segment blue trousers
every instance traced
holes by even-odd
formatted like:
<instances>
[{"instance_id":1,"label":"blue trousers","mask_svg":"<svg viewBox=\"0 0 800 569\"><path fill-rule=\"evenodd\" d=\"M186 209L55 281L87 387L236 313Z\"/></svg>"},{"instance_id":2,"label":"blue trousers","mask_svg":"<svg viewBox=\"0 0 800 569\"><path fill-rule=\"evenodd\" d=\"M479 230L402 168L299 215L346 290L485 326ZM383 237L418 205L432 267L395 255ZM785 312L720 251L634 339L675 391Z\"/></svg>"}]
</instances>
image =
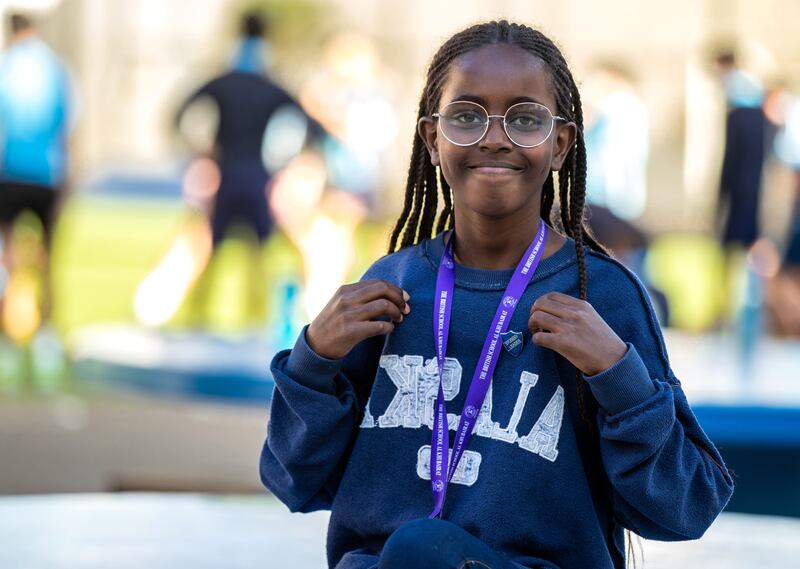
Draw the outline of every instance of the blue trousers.
<instances>
[{"instance_id":1,"label":"blue trousers","mask_svg":"<svg viewBox=\"0 0 800 569\"><path fill-rule=\"evenodd\" d=\"M437 519L418 519L403 524L390 535L379 558L378 569L527 569L521 565L515 563L480 540L453 523Z\"/></svg>"}]
</instances>

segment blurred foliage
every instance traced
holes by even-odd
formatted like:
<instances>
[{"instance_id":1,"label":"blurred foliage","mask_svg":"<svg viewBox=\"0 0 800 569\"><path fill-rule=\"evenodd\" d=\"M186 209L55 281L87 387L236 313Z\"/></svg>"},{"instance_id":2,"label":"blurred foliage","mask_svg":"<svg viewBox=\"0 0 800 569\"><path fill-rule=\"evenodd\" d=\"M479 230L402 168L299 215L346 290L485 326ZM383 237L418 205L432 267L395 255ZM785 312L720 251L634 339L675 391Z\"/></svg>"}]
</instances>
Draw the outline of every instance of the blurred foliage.
<instances>
[{"instance_id":1,"label":"blurred foliage","mask_svg":"<svg viewBox=\"0 0 800 569\"><path fill-rule=\"evenodd\" d=\"M138 287L163 257L175 237L192 218L183 203L160 200L75 198L66 203L56 229L51 261L53 284L53 324L64 335L82 326L111 322L135 323L134 300ZM234 235L221 244L204 273L191 288L180 307L166 326L170 329L206 328L215 332L230 333L264 327L277 331L284 325L283 320L290 318L293 326L306 320L298 295L302 294L304 279L303 261L300 252L285 234L276 231L260 249L255 244L253 236ZM355 263L350 273L350 281L358 280L370 264L386 253L388 228L385 223L366 221L357 227L354 237Z\"/></svg>"},{"instance_id":2,"label":"blurred foliage","mask_svg":"<svg viewBox=\"0 0 800 569\"><path fill-rule=\"evenodd\" d=\"M8 277L3 301L2 320L2 330L8 338L15 342L27 342L32 338L41 323L42 317L42 303L45 296L44 283L45 258L44 249L44 228L37 216L29 210L25 210L14 222L10 236L14 253L14 269Z\"/></svg>"},{"instance_id":3,"label":"blurred foliage","mask_svg":"<svg viewBox=\"0 0 800 569\"><path fill-rule=\"evenodd\" d=\"M60 216L54 236L51 261L53 309L52 322L60 332L67 332L82 325L100 322L134 322L133 298L140 283L156 264L182 223L184 207L180 202L169 203L130 199L87 199L78 197L67 202Z\"/></svg>"},{"instance_id":4,"label":"blurred foliage","mask_svg":"<svg viewBox=\"0 0 800 569\"><path fill-rule=\"evenodd\" d=\"M358 281L370 265L387 253L390 233L393 225L383 221L364 220L356 229L354 237L355 263L349 275L349 281Z\"/></svg>"},{"instance_id":5,"label":"blurred foliage","mask_svg":"<svg viewBox=\"0 0 800 569\"><path fill-rule=\"evenodd\" d=\"M715 327L723 316L726 303L726 298L722 286L725 282L725 261L723 253L715 240L709 236L688 234L666 234L656 238L650 246L646 260L646 270L653 284L666 295L670 309L670 321L672 326L694 332L701 332Z\"/></svg>"}]
</instances>

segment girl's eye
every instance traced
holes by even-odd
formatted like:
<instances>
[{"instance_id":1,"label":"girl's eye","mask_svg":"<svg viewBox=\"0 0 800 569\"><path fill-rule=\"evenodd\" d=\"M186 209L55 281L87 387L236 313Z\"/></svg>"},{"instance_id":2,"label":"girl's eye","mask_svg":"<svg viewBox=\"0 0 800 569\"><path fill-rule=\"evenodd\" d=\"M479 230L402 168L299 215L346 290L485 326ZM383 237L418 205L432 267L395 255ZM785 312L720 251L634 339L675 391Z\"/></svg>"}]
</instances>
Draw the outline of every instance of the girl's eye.
<instances>
[{"instance_id":1,"label":"girl's eye","mask_svg":"<svg viewBox=\"0 0 800 569\"><path fill-rule=\"evenodd\" d=\"M464 112L460 112L454 115L452 119L457 123L465 125L473 125L482 124L486 121L479 113L471 111L466 111Z\"/></svg>"},{"instance_id":2,"label":"girl's eye","mask_svg":"<svg viewBox=\"0 0 800 569\"><path fill-rule=\"evenodd\" d=\"M508 123L512 127L521 129L530 130L536 129L541 127L543 123L542 119L535 114L525 113L518 113L509 118Z\"/></svg>"}]
</instances>

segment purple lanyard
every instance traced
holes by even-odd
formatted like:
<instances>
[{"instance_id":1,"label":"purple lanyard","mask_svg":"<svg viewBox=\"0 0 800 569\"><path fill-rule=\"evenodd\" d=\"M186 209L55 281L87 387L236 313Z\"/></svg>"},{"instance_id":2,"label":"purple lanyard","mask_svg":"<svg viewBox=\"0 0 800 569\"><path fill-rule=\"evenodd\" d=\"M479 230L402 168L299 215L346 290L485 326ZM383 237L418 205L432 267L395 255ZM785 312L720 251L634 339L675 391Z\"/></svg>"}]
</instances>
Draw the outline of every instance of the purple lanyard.
<instances>
[{"instance_id":1,"label":"purple lanyard","mask_svg":"<svg viewBox=\"0 0 800 569\"><path fill-rule=\"evenodd\" d=\"M434 314L433 321L439 377L438 391L433 422L431 452L431 480L435 506L429 518L440 517L444 503L447 485L451 480L459 461L472 434L477 418L490 384L500 351L496 349L501 333L507 331L513 313L541 258L547 236L547 225L541 220L539 230L511 277L490 327L470 385L460 418L451 459L448 468L449 438L447 416L442 383L455 278L451 236L445 246L438 272L435 298L438 302Z\"/></svg>"}]
</instances>

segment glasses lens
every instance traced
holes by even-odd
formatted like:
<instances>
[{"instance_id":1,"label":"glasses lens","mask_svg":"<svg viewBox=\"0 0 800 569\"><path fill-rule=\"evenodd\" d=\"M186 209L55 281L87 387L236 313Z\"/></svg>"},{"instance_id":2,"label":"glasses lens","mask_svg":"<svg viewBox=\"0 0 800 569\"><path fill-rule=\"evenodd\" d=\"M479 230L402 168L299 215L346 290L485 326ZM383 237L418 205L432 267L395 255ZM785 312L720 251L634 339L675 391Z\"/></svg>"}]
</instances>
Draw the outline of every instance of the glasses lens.
<instances>
[{"instance_id":1,"label":"glasses lens","mask_svg":"<svg viewBox=\"0 0 800 569\"><path fill-rule=\"evenodd\" d=\"M478 142L484 134L488 120L485 110L479 105L468 102L454 102L445 106L440 116L440 127L444 135L453 143L463 145L469 145Z\"/></svg>"},{"instance_id":2,"label":"glasses lens","mask_svg":"<svg viewBox=\"0 0 800 569\"><path fill-rule=\"evenodd\" d=\"M506 130L509 137L513 142L521 146L537 146L546 140L550 133L553 125L553 118L549 110L544 106L534 103L523 103L510 107L506 114Z\"/></svg>"}]
</instances>

